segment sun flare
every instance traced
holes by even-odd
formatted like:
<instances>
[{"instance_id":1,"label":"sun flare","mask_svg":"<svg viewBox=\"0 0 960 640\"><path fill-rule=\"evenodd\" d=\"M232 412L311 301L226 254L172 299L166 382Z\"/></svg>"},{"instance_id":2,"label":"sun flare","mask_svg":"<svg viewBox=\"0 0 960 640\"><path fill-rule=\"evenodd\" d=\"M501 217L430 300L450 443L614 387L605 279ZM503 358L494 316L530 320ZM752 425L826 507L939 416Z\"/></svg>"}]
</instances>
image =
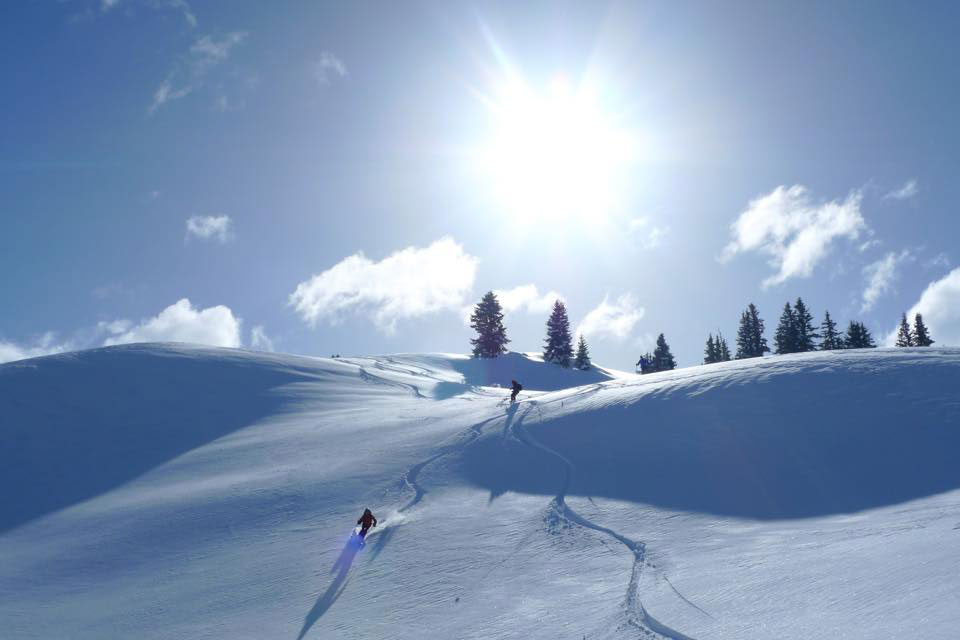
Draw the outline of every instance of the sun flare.
<instances>
[{"instance_id":1,"label":"sun flare","mask_svg":"<svg viewBox=\"0 0 960 640\"><path fill-rule=\"evenodd\" d=\"M521 81L513 81L489 103L495 120L492 138L481 152L482 169L489 179L499 203L521 219L531 220L583 218L607 214L617 204L625 166L633 155L634 137L632 133L619 127L615 117L604 110L590 89L573 87L565 78L559 77L544 92L538 92Z\"/></svg>"}]
</instances>

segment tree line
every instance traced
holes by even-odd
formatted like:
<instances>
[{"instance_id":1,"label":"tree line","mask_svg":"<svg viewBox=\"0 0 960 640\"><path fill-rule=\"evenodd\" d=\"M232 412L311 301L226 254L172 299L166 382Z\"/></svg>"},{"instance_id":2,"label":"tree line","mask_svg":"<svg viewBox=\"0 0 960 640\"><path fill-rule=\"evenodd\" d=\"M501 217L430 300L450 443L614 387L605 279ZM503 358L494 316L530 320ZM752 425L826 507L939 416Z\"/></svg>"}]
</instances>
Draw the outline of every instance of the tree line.
<instances>
[{"instance_id":1,"label":"tree line","mask_svg":"<svg viewBox=\"0 0 960 640\"><path fill-rule=\"evenodd\" d=\"M580 335L574 352L569 320L565 305L561 300L556 300L546 324L546 334L542 360L567 368L572 367L581 370L591 369L589 350L584 335ZM470 325L477 333L477 337L471 339L473 357L493 358L507 352L507 345L510 341L504 325L502 308L494 292L488 291L474 308L470 318ZM675 369L676 363L662 332L658 337L655 352L643 355L637 365L643 373Z\"/></svg>"},{"instance_id":2,"label":"tree line","mask_svg":"<svg viewBox=\"0 0 960 640\"><path fill-rule=\"evenodd\" d=\"M851 320L845 332L840 333L828 310L819 326L813 324L813 315L799 296L794 303L785 302L774 336L774 354L781 354L846 349L875 348L877 344L867 327L861 322ZM765 325L756 306L751 302L741 314L736 339L736 350L732 357L727 341L719 331L708 335L704 353L704 364L759 357L771 351L765 335ZM577 348L574 352L568 317L564 303L557 299L547 321L543 360L557 365L585 370L591 367L588 347L583 335L579 336ZM471 341L474 357L491 358L506 352L508 340L504 326L502 309L496 295L490 290L475 307L470 319L472 328L479 334ZM664 336L660 332L653 353L644 353L636 365L642 374L675 369L676 363ZM930 346L934 343L920 313L915 314L912 328L904 312L898 332L896 347Z\"/></svg>"},{"instance_id":3,"label":"tree line","mask_svg":"<svg viewBox=\"0 0 960 640\"><path fill-rule=\"evenodd\" d=\"M850 321L845 333L840 333L829 311L825 311L824 319L817 328L813 323L813 317L801 297L793 305L785 303L774 337L774 354L779 354L846 349L875 348L877 344L869 330L861 321ZM771 351L764 334L764 324L755 305L751 302L741 315L737 337L736 359L759 357ZM920 313L916 314L912 329L903 313L896 347L929 346L934 343ZM706 344L704 364L731 360L725 341L719 333L716 340L710 333Z\"/></svg>"},{"instance_id":4,"label":"tree line","mask_svg":"<svg viewBox=\"0 0 960 640\"><path fill-rule=\"evenodd\" d=\"M572 336L565 304L560 300L556 300L547 323L547 331L543 354L544 361L556 364L566 368L572 367L582 370L590 370L591 364L588 347L584 336L580 334L575 354L572 342ZM510 341L507 337L504 325L502 308L494 292L489 291L475 307L470 319L470 325L478 334L476 338L471 339L473 357L489 358L496 357L507 352L506 346Z\"/></svg>"}]
</instances>

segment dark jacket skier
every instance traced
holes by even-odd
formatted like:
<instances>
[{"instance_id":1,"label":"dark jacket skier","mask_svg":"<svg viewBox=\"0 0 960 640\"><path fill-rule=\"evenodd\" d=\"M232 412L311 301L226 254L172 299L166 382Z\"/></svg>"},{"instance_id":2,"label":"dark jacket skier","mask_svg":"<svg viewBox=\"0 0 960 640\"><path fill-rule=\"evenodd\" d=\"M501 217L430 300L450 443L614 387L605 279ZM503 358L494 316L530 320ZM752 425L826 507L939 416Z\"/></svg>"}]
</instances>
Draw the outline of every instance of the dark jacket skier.
<instances>
[{"instance_id":1,"label":"dark jacket skier","mask_svg":"<svg viewBox=\"0 0 960 640\"><path fill-rule=\"evenodd\" d=\"M522 385L515 380L512 380L512 391L510 401L511 399L511 404L515 402L517 396L522 389Z\"/></svg>"},{"instance_id":2,"label":"dark jacket skier","mask_svg":"<svg viewBox=\"0 0 960 640\"><path fill-rule=\"evenodd\" d=\"M635 366L639 367L642 374L646 374L650 368L650 364L646 357L642 356Z\"/></svg>"},{"instance_id":3,"label":"dark jacket skier","mask_svg":"<svg viewBox=\"0 0 960 640\"><path fill-rule=\"evenodd\" d=\"M359 534L361 538L365 537L368 531L371 526L376 527L377 525L377 520L369 509L366 507L362 516L356 523L361 526L361 530Z\"/></svg>"}]
</instances>

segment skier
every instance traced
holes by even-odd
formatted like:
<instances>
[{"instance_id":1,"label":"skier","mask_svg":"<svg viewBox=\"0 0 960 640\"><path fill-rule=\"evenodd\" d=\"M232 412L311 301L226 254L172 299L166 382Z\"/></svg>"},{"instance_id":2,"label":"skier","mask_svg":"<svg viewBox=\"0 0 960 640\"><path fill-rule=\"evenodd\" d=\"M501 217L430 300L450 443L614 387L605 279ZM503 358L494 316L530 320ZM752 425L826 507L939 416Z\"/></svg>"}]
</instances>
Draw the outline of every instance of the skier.
<instances>
[{"instance_id":1,"label":"skier","mask_svg":"<svg viewBox=\"0 0 960 640\"><path fill-rule=\"evenodd\" d=\"M365 508L364 512L360 519L358 519L357 524L362 526L359 534L359 536L362 542L371 526L376 527L377 525L377 520L373 515L369 508Z\"/></svg>"},{"instance_id":2,"label":"skier","mask_svg":"<svg viewBox=\"0 0 960 640\"><path fill-rule=\"evenodd\" d=\"M512 380L512 391L510 399L511 404L515 403L517 396L522 389L522 385L515 380Z\"/></svg>"},{"instance_id":3,"label":"skier","mask_svg":"<svg viewBox=\"0 0 960 640\"><path fill-rule=\"evenodd\" d=\"M648 372L649 364L648 360L645 356L641 356L639 360L635 366L639 367L642 374L646 374Z\"/></svg>"}]
</instances>

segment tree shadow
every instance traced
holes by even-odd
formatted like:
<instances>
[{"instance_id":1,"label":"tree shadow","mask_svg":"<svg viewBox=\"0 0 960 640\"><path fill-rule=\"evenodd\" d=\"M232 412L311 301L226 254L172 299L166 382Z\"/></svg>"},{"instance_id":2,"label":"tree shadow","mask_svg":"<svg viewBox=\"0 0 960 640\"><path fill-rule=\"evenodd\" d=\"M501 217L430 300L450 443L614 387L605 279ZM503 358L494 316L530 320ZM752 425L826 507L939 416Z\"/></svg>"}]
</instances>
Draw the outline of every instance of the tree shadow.
<instances>
[{"instance_id":1,"label":"tree shadow","mask_svg":"<svg viewBox=\"0 0 960 640\"><path fill-rule=\"evenodd\" d=\"M432 387L431 396L437 400L443 400L465 394L475 388L471 385L462 383L445 381L439 381Z\"/></svg>"},{"instance_id":2,"label":"tree shadow","mask_svg":"<svg viewBox=\"0 0 960 640\"><path fill-rule=\"evenodd\" d=\"M324 594L320 596L305 618L303 626L296 640L302 640L307 633L320 617L322 617L344 592L348 583L347 577L355 557L361 547L355 536L351 536L345 545L339 557L331 569L331 573L337 572L337 575Z\"/></svg>"}]
</instances>

